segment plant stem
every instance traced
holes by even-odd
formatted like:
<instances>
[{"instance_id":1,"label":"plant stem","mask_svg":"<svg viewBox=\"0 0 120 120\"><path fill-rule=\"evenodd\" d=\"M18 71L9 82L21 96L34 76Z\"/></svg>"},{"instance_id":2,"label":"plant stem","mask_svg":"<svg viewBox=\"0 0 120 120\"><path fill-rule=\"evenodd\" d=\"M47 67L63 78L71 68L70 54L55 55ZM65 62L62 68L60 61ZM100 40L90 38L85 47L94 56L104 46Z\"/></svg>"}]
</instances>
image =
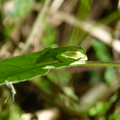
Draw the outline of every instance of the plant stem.
<instances>
[{"instance_id":1,"label":"plant stem","mask_svg":"<svg viewBox=\"0 0 120 120\"><path fill-rule=\"evenodd\" d=\"M103 67L101 66L108 67L120 67L120 62L114 62L116 61L111 62L107 62L93 61L88 61L84 64L82 65L85 66L99 66Z\"/></svg>"}]
</instances>

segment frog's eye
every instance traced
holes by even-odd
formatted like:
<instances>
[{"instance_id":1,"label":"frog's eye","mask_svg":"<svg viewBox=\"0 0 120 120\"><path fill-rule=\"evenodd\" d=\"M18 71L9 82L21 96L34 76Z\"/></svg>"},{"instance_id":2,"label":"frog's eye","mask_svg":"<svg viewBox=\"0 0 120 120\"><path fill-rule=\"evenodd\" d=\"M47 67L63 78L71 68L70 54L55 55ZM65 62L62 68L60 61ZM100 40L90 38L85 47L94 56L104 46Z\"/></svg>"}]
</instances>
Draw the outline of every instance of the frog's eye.
<instances>
[{"instance_id":1,"label":"frog's eye","mask_svg":"<svg viewBox=\"0 0 120 120\"><path fill-rule=\"evenodd\" d=\"M74 55L74 59L80 59L81 57L81 59L85 57L85 54L82 53L78 51L77 51L73 53Z\"/></svg>"},{"instance_id":2,"label":"frog's eye","mask_svg":"<svg viewBox=\"0 0 120 120\"><path fill-rule=\"evenodd\" d=\"M75 54L77 58L80 58L85 56L80 52L76 52Z\"/></svg>"}]
</instances>

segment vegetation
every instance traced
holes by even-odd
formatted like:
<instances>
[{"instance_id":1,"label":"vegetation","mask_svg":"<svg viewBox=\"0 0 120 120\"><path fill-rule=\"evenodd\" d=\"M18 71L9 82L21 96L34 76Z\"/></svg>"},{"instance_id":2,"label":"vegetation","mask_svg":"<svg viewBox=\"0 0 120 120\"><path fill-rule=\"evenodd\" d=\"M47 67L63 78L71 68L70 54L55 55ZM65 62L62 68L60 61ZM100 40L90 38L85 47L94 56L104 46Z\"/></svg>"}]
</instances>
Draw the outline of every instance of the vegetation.
<instances>
[{"instance_id":1,"label":"vegetation","mask_svg":"<svg viewBox=\"0 0 120 120\"><path fill-rule=\"evenodd\" d=\"M27 77L28 81L12 84L6 81L6 85L0 86L0 118L3 120L10 120L25 119L26 115L29 119L42 120L42 115L45 120L48 115L44 115L42 113L47 111L53 115L53 118L48 119L63 120L111 120L120 120L120 105L119 101L120 97L119 89L120 87L119 74L119 68L112 67L119 62L120 45L119 26L119 7L118 0L115 1L111 0L102 1L90 0L19 0L1 0L0 3L0 73L0 77L5 74L1 72L3 68L11 74L15 75L18 70L11 67L8 71L9 65L21 62L19 63L29 67L28 71L23 75L26 76L35 65L34 64L39 56L37 51L45 50L49 47L54 48L59 47L63 48L69 46L82 46L86 50L86 54L88 57L88 61L103 61L94 65L88 62L88 66L71 67L58 69L56 65L54 65L56 69L52 69L48 74L49 69L42 69L47 66L43 66L35 71L36 75L43 75L31 80L29 79L33 77ZM20 59L11 58L14 56L18 56L23 55ZM10 58L9 64L1 61L9 60L4 58ZM25 63L22 61L29 56L32 55L31 59L26 59ZM109 66L109 63L111 67L101 67L104 66ZM55 55L50 52L50 56ZM15 77L9 79L13 81ZM110 62L115 60L114 64ZM108 65L104 65L102 62L106 63ZM62 49L60 49L60 54L61 53Z\"/></svg>"}]
</instances>

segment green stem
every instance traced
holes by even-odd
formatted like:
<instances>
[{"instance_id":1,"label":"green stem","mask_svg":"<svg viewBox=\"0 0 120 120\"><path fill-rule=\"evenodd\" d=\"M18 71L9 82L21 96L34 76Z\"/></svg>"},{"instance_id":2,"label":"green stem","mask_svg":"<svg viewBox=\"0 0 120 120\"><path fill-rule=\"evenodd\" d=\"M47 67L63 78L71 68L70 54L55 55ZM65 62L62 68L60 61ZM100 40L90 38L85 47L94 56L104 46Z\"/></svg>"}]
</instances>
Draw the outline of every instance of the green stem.
<instances>
[{"instance_id":1,"label":"green stem","mask_svg":"<svg viewBox=\"0 0 120 120\"><path fill-rule=\"evenodd\" d=\"M85 66L98 66L111 67L120 67L120 62L107 62L93 61L88 61L84 64L82 65Z\"/></svg>"}]
</instances>

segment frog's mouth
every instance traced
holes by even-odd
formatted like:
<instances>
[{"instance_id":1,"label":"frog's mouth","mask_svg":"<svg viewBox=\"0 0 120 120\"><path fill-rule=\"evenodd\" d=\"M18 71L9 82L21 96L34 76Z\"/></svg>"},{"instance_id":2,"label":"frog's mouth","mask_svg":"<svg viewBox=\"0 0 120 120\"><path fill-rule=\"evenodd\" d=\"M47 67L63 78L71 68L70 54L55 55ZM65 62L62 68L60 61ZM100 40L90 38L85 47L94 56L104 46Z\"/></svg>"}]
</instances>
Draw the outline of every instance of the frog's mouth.
<instances>
[{"instance_id":1,"label":"frog's mouth","mask_svg":"<svg viewBox=\"0 0 120 120\"><path fill-rule=\"evenodd\" d=\"M88 60L88 59L87 55L83 55L79 60L80 61L84 61Z\"/></svg>"},{"instance_id":2,"label":"frog's mouth","mask_svg":"<svg viewBox=\"0 0 120 120\"><path fill-rule=\"evenodd\" d=\"M76 61L70 64L70 66L74 66L77 65L86 64L87 62L87 60L78 60L80 61Z\"/></svg>"}]
</instances>

